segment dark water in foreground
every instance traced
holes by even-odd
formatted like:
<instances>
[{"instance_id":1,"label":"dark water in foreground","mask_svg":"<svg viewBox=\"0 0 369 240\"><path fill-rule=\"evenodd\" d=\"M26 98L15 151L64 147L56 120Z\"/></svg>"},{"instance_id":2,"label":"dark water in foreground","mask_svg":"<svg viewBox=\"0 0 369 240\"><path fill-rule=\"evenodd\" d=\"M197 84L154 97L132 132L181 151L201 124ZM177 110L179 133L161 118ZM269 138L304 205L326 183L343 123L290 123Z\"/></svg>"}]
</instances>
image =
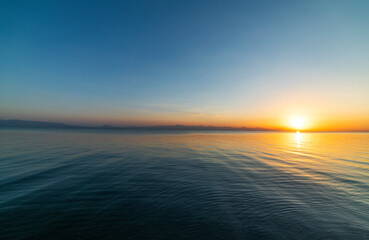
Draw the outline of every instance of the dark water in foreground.
<instances>
[{"instance_id":1,"label":"dark water in foreground","mask_svg":"<svg viewBox=\"0 0 369 240\"><path fill-rule=\"evenodd\" d=\"M287 133L217 132L115 132L93 131L89 132L46 130L11 130L1 129L0 134L0 239L229 239L369 239L369 133Z\"/></svg>"}]
</instances>

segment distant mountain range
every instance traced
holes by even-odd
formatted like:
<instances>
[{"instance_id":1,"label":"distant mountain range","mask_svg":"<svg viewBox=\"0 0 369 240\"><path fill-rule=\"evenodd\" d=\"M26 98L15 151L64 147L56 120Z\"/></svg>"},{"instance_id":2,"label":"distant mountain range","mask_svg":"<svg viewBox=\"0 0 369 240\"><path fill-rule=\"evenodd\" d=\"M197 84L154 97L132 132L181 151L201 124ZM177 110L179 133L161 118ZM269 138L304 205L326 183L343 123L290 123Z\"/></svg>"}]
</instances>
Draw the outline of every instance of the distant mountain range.
<instances>
[{"instance_id":1,"label":"distant mountain range","mask_svg":"<svg viewBox=\"0 0 369 240\"><path fill-rule=\"evenodd\" d=\"M41 127L50 128L64 128L73 127L77 127L79 126L74 126L61 123L49 122L35 121L15 120L0 120L0 127L20 127L33 128L33 127L37 128Z\"/></svg>"},{"instance_id":2,"label":"distant mountain range","mask_svg":"<svg viewBox=\"0 0 369 240\"><path fill-rule=\"evenodd\" d=\"M100 126L86 126L70 125L62 123L50 122L37 121L15 120L0 120L0 127L7 128L47 128L70 129L105 129L128 130L212 130L235 131L276 131L275 129L259 128L260 127L255 128L241 127L227 127L205 126L191 126L179 125L157 126L127 126L123 127L106 125Z\"/></svg>"}]
</instances>

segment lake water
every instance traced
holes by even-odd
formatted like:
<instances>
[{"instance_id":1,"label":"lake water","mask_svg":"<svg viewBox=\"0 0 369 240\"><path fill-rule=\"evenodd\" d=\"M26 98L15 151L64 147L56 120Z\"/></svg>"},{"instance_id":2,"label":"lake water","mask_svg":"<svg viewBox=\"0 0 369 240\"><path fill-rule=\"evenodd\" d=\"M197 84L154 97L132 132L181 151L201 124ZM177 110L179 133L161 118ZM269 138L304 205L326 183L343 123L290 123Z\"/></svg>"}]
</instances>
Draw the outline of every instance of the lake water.
<instances>
[{"instance_id":1,"label":"lake water","mask_svg":"<svg viewBox=\"0 0 369 240\"><path fill-rule=\"evenodd\" d=\"M21 130L1 129L0 134L0 239L223 239L369 239L369 133L313 133L233 132L127 131Z\"/></svg>"}]
</instances>

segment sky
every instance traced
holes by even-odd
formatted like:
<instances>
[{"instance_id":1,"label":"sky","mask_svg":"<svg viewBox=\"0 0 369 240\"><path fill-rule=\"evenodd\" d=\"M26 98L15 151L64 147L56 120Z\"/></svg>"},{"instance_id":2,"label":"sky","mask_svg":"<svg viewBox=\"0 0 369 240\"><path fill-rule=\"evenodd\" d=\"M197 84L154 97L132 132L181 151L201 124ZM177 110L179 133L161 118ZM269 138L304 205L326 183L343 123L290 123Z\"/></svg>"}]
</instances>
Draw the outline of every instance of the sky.
<instances>
[{"instance_id":1,"label":"sky","mask_svg":"<svg viewBox=\"0 0 369 240\"><path fill-rule=\"evenodd\" d=\"M369 1L365 0L253 1L180 0L176 1L67 1L10 1L0 1L0 119L14 119L52 121L74 124L91 125L111 124L120 126L163 125L190 125L237 126L279 128L288 127L288 121L293 116L303 116L306 120L306 129L335 131L348 130L369 130Z\"/></svg>"}]
</instances>

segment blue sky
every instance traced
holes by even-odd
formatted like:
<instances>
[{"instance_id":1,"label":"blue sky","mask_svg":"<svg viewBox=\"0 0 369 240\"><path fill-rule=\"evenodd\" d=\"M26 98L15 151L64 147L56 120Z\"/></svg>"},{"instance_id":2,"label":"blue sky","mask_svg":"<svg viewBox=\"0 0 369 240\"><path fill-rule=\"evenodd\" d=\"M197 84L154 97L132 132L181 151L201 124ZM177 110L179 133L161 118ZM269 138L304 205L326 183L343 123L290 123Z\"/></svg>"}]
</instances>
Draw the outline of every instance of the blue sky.
<instances>
[{"instance_id":1,"label":"blue sky","mask_svg":"<svg viewBox=\"0 0 369 240\"><path fill-rule=\"evenodd\" d=\"M16 118L21 119L58 121L71 123L94 124L143 125L168 124L249 125L278 125L287 114L302 113L313 117L325 115L326 120L351 115L362 125L369 119L369 1L1 1L0 9L0 119Z\"/></svg>"}]
</instances>

